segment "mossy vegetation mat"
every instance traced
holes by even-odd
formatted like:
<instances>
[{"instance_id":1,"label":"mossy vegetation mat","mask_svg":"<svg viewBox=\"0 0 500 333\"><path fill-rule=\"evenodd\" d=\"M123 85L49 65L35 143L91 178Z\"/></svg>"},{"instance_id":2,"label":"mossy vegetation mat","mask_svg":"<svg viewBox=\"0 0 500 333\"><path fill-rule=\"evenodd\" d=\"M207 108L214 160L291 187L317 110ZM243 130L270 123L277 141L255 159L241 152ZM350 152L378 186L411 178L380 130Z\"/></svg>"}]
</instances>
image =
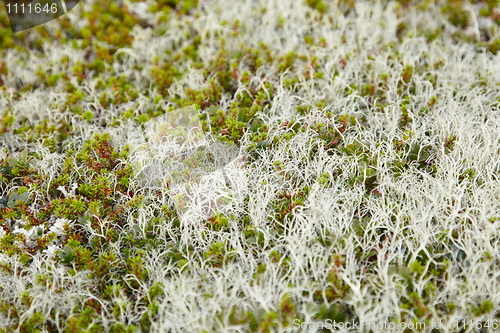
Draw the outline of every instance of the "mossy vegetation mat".
<instances>
[{"instance_id":1,"label":"mossy vegetation mat","mask_svg":"<svg viewBox=\"0 0 500 333\"><path fill-rule=\"evenodd\" d=\"M88 0L55 21L13 35L3 4L0 10L0 332L316 332L323 322L392 323L404 331L470 332L499 322L500 286L500 42L498 1L415 1L383 2L326 1L132 0L124 1ZM229 142L245 153L244 174L235 178L246 189L204 220L179 217L165 172L146 170L153 155L138 154L138 147L162 148L145 135L147 124L168 112L194 105L204 132L219 141ZM385 332L387 328L371 325L358 331ZM430 328L441 320L442 328Z\"/></svg>"}]
</instances>

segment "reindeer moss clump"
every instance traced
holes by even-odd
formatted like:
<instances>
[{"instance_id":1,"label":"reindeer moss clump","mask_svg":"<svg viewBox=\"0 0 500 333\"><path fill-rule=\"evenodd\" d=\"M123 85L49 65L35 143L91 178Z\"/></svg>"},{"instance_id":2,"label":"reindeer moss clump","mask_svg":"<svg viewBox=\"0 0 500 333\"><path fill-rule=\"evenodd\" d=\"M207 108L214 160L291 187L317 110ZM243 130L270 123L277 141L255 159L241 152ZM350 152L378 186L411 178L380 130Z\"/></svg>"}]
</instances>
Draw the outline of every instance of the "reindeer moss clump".
<instances>
[{"instance_id":1,"label":"reindeer moss clump","mask_svg":"<svg viewBox=\"0 0 500 333\"><path fill-rule=\"evenodd\" d=\"M500 316L494 305L499 296L498 274L500 217L497 211L500 108L499 88L500 10L498 1L294 1L93 0L82 2L67 15L24 32L12 33L3 5L0 14L0 332L216 332L225 331L264 332L320 331L328 323L393 323L398 325L452 323L451 331L495 328ZM238 158L220 163L207 175L198 175L197 167L187 155L200 138L174 149L180 138L160 137L155 128L169 112L194 105L193 124L200 124L205 140L239 151ZM196 179L212 181L196 202ZM173 177L178 174L193 181L178 192ZM171 161L192 163L190 170L172 171ZM215 154L196 147L196 157L214 158ZM228 159L234 152L224 151L217 156ZM382 332L378 325L371 326L373 332Z\"/></svg>"}]
</instances>

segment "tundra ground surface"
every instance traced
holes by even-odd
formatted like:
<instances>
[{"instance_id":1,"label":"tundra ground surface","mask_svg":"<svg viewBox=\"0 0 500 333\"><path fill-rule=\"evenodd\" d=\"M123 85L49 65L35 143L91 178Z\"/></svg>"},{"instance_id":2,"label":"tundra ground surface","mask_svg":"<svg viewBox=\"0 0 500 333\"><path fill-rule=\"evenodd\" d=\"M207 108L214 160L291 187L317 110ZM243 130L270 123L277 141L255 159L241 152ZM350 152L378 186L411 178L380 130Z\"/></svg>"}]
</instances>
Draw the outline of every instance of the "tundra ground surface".
<instances>
[{"instance_id":1,"label":"tundra ground surface","mask_svg":"<svg viewBox=\"0 0 500 333\"><path fill-rule=\"evenodd\" d=\"M127 1L84 0L66 15L36 28L13 34L3 6L0 10L0 332L316 332L326 322L391 323L403 331L450 332L498 328L500 317L500 74L499 1L412 1L386 2L258 0L163 0ZM226 161L210 172L192 176L200 162L195 155L182 161L193 169L176 173L187 179L216 176L210 190L200 192L212 213L201 215L200 202L174 191L167 160L175 157L179 142L172 136L158 141L158 124L178 109L192 110L207 142L222 143L237 150L240 158ZM386 332L388 328L364 325L359 331ZM441 320L442 328L430 328Z\"/></svg>"}]
</instances>

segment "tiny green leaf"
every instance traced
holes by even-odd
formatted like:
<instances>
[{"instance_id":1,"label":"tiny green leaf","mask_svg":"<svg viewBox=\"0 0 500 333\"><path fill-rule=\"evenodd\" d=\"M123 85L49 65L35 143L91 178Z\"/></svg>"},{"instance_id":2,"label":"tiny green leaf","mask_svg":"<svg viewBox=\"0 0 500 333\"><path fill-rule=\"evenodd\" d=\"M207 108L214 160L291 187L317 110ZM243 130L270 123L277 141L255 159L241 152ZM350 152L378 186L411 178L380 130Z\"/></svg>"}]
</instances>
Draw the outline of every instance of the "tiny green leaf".
<instances>
[{"instance_id":1,"label":"tiny green leaf","mask_svg":"<svg viewBox=\"0 0 500 333\"><path fill-rule=\"evenodd\" d=\"M26 192L24 193L17 198L17 200L20 200L26 203L28 200L29 196L28 192Z\"/></svg>"},{"instance_id":2,"label":"tiny green leaf","mask_svg":"<svg viewBox=\"0 0 500 333\"><path fill-rule=\"evenodd\" d=\"M20 153L19 160L20 161L24 162L22 163L26 162L28 153L27 154L27 150L24 150Z\"/></svg>"},{"instance_id":3,"label":"tiny green leaf","mask_svg":"<svg viewBox=\"0 0 500 333\"><path fill-rule=\"evenodd\" d=\"M367 168L366 171L366 176L369 177L375 174L375 170L371 168Z\"/></svg>"},{"instance_id":4,"label":"tiny green leaf","mask_svg":"<svg viewBox=\"0 0 500 333\"><path fill-rule=\"evenodd\" d=\"M62 253L59 253L58 256L63 260L67 262L71 262L72 261L74 257L73 250L69 245L65 245L65 246Z\"/></svg>"},{"instance_id":5,"label":"tiny green leaf","mask_svg":"<svg viewBox=\"0 0 500 333\"><path fill-rule=\"evenodd\" d=\"M244 108L241 108L239 112L238 119L238 120L243 122L245 118L246 113Z\"/></svg>"},{"instance_id":6,"label":"tiny green leaf","mask_svg":"<svg viewBox=\"0 0 500 333\"><path fill-rule=\"evenodd\" d=\"M18 165L18 161L16 159L12 158L8 158L8 162L11 167L16 167Z\"/></svg>"}]
</instances>

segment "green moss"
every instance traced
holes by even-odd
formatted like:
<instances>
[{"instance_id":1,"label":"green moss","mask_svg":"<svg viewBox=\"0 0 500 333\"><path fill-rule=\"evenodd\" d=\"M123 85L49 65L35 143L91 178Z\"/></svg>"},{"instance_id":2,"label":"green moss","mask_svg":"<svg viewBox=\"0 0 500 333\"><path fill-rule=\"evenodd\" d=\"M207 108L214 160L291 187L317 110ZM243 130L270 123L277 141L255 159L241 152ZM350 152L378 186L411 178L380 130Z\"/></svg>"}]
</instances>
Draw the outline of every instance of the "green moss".
<instances>
[{"instance_id":1,"label":"green moss","mask_svg":"<svg viewBox=\"0 0 500 333\"><path fill-rule=\"evenodd\" d=\"M414 70L413 66L409 65L406 65L404 69L402 74L402 78L405 83L410 83L410 81L413 75Z\"/></svg>"},{"instance_id":2,"label":"green moss","mask_svg":"<svg viewBox=\"0 0 500 333\"><path fill-rule=\"evenodd\" d=\"M66 324L67 328L66 328L65 332L82 332L82 331L95 333L104 331L104 327L100 324L99 315L95 310L89 307L85 307L79 311L78 310L78 314L68 318Z\"/></svg>"},{"instance_id":3,"label":"green moss","mask_svg":"<svg viewBox=\"0 0 500 333\"><path fill-rule=\"evenodd\" d=\"M445 152L448 153L450 153L452 150L454 146L457 139L458 138L454 135L452 135L447 138L446 139L444 143Z\"/></svg>"},{"instance_id":4,"label":"green moss","mask_svg":"<svg viewBox=\"0 0 500 333\"><path fill-rule=\"evenodd\" d=\"M492 54L496 55L500 50L500 38L497 38L493 40L489 43L488 49Z\"/></svg>"},{"instance_id":5,"label":"green moss","mask_svg":"<svg viewBox=\"0 0 500 333\"><path fill-rule=\"evenodd\" d=\"M227 245L222 242L216 242L211 245L208 251L203 254L203 258L207 261L207 263L215 267L221 267L225 264L231 261L235 258L235 254L232 250L227 248Z\"/></svg>"},{"instance_id":6,"label":"green moss","mask_svg":"<svg viewBox=\"0 0 500 333\"><path fill-rule=\"evenodd\" d=\"M273 223L274 228L278 233L282 233L286 230L289 230L288 222L296 207L305 205L310 191L310 187L306 186L302 188L298 188L296 191L290 192L285 192L278 194L277 199L270 204L274 212L270 214L269 218ZM282 172L285 178L290 179L293 177L283 171L281 163L276 162L275 166L278 171Z\"/></svg>"},{"instance_id":7,"label":"green moss","mask_svg":"<svg viewBox=\"0 0 500 333\"><path fill-rule=\"evenodd\" d=\"M469 24L469 12L465 8L465 2L462 0L447 0L446 5L442 8L442 12L447 15L450 22L454 25L463 29L465 29Z\"/></svg>"},{"instance_id":8,"label":"green moss","mask_svg":"<svg viewBox=\"0 0 500 333\"><path fill-rule=\"evenodd\" d=\"M492 301L488 300L483 300L477 307L473 306L472 305L472 310L475 316L478 316L486 314L490 312L494 307L494 305Z\"/></svg>"},{"instance_id":9,"label":"green moss","mask_svg":"<svg viewBox=\"0 0 500 333\"><path fill-rule=\"evenodd\" d=\"M322 0L306 0L305 3L310 7L313 9L314 9L323 14L324 13L326 12L327 8L327 7L324 1Z\"/></svg>"},{"instance_id":10,"label":"green moss","mask_svg":"<svg viewBox=\"0 0 500 333\"><path fill-rule=\"evenodd\" d=\"M158 87L158 90L161 95L166 95L167 90L174 81L175 77L179 77L180 73L178 72L177 67L169 63L166 63L161 67L158 62L155 67L151 70L151 74L154 80Z\"/></svg>"},{"instance_id":11,"label":"green moss","mask_svg":"<svg viewBox=\"0 0 500 333\"><path fill-rule=\"evenodd\" d=\"M221 214L219 213L207 219L206 225L211 229L214 230L222 231L220 230L225 230L227 231L229 226L229 222L228 218L225 217Z\"/></svg>"}]
</instances>

